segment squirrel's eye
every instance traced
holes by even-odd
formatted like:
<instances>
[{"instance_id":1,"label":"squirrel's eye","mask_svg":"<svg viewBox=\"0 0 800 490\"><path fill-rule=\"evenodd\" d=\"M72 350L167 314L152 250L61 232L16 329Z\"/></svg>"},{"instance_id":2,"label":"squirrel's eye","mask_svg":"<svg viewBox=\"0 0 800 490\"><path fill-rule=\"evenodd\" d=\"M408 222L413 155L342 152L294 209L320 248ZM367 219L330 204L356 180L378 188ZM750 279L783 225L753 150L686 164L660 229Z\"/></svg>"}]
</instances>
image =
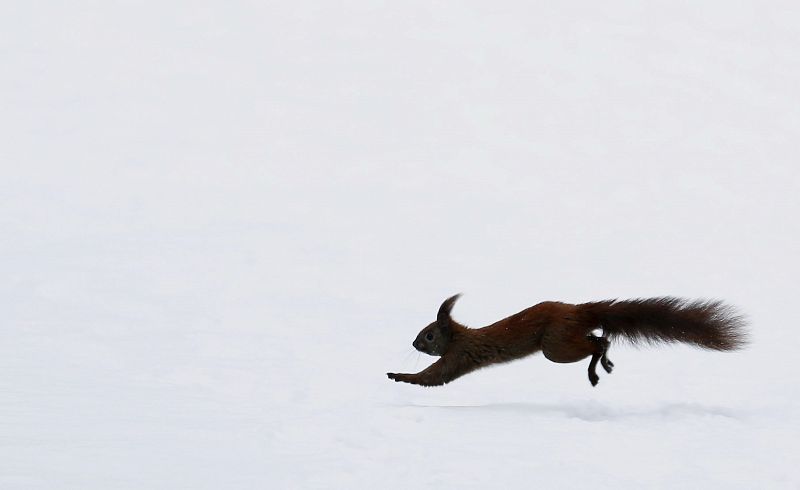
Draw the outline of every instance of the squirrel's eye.
<instances>
[{"instance_id":1,"label":"squirrel's eye","mask_svg":"<svg viewBox=\"0 0 800 490\"><path fill-rule=\"evenodd\" d=\"M433 335L431 332L428 332L425 337L427 341L432 341L434 336Z\"/></svg>"}]
</instances>

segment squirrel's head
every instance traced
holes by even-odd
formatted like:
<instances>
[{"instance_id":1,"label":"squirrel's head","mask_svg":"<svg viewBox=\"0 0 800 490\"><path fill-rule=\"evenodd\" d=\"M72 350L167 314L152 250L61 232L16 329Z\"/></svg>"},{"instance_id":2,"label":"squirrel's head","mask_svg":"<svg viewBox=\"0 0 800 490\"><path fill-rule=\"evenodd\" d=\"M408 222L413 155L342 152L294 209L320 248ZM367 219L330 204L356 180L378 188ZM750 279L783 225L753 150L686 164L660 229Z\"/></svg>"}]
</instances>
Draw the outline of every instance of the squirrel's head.
<instances>
[{"instance_id":1,"label":"squirrel's head","mask_svg":"<svg viewBox=\"0 0 800 490\"><path fill-rule=\"evenodd\" d=\"M437 320L426 327L420 332L412 344L418 351L435 356L441 356L446 352L452 339L453 331L453 321L450 314L454 304L461 294L458 294L445 300L441 306L437 315Z\"/></svg>"}]
</instances>

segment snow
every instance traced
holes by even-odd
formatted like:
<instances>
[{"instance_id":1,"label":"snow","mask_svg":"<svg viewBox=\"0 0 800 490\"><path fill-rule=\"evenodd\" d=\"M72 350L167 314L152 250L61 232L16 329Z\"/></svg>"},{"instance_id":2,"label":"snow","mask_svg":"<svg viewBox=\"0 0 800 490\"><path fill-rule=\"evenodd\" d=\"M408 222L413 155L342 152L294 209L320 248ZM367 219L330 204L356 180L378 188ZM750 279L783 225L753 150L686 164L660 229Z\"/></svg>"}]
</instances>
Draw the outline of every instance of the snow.
<instances>
[{"instance_id":1,"label":"snow","mask_svg":"<svg viewBox=\"0 0 800 490\"><path fill-rule=\"evenodd\" d=\"M0 8L0 413L0 489L278 488L797 488L800 442L796 317L800 196L800 57L800 8L793 2L552 2L405 2L386 4L356 0L344 2L5 2ZM385 372L417 372L433 360L412 350L411 342L446 297L463 291L453 318L477 328L543 300L580 301L665 295L726 299L749 315L753 344L741 353L714 353L681 346L640 349L613 344L614 373L589 386L585 362L558 366L539 356L473 373L444 387L427 389L388 381Z\"/></svg>"}]
</instances>

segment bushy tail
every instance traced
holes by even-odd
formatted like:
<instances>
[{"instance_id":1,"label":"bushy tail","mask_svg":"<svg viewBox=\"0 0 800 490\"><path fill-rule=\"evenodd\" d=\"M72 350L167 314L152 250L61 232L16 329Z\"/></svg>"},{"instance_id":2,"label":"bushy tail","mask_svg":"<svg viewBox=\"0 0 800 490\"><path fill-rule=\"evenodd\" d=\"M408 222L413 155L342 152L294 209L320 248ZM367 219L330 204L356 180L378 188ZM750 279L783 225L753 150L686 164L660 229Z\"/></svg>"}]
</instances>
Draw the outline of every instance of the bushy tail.
<instances>
[{"instance_id":1,"label":"bushy tail","mask_svg":"<svg viewBox=\"0 0 800 490\"><path fill-rule=\"evenodd\" d=\"M720 301L690 300L672 297L625 300L611 300L589 303L581 305L591 318L602 326L605 335L612 339L622 337L634 344L669 342L684 342L708 349L723 351L735 350L744 346L747 342L745 327L747 323L744 317L736 312L734 308Z\"/></svg>"}]
</instances>

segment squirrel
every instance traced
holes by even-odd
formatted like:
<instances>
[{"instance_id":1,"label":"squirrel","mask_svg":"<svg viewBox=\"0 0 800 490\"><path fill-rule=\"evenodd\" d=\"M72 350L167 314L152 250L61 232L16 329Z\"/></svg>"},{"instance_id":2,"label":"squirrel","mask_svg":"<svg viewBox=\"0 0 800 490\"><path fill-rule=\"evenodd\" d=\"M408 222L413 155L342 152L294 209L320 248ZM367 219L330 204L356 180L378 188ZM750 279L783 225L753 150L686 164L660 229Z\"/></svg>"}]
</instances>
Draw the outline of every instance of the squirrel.
<instances>
[{"instance_id":1,"label":"squirrel","mask_svg":"<svg viewBox=\"0 0 800 490\"><path fill-rule=\"evenodd\" d=\"M578 304L549 301L540 303L483 328L471 329L451 319L451 311L460 293L444 301L438 312L436 320L421 330L412 344L417 351L441 358L417 374L386 373L391 380L426 386L441 386L484 366L512 361L541 351L548 360L558 363L573 363L592 356L587 370L590 383L594 386L600 381L595 369L598 361L607 373L611 373L614 365L608 358L610 341L623 337L633 344L647 344L681 342L712 350L729 351L741 348L746 344L746 320L732 307L720 301L692 300L670 297L622 300L607 300ZM593 335L600 328L603 335Z\"/></svg>"}]
</instances>

